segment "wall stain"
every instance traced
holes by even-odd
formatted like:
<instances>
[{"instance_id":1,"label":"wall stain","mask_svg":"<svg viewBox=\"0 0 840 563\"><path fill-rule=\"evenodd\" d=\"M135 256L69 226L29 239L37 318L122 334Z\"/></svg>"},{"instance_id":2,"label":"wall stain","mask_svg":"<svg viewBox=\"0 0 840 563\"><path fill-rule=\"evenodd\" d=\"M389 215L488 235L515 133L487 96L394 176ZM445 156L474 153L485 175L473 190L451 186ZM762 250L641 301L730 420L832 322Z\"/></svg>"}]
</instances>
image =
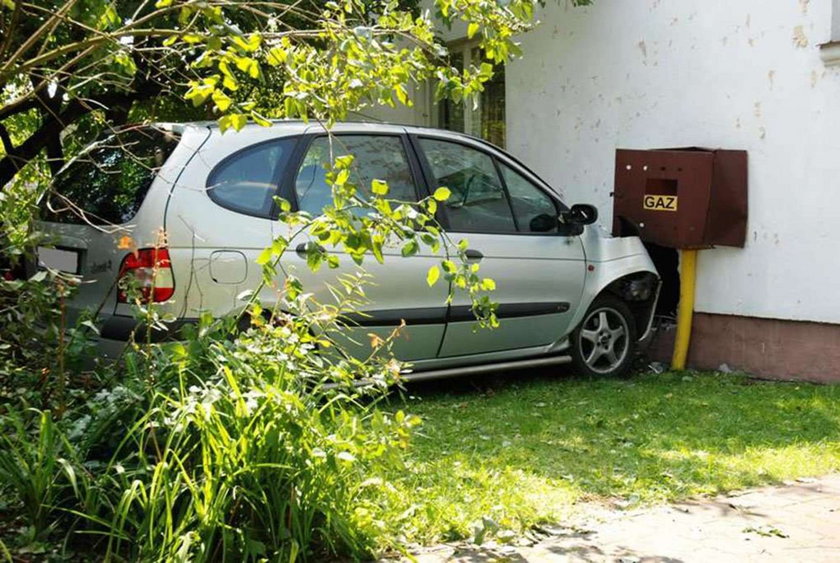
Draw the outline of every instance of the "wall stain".
<instances>
[{"instance_id":1,"label":"wall stain","mask_svg":"<svg viewBox=\"0 0 840 563\"><path fill-rule=\"evenodd\" d=\"M809 40L805 34L803 26L801 25L794 27L792 40L796 48L806 48L809 44Z\"/></svg>"}]
</instances>

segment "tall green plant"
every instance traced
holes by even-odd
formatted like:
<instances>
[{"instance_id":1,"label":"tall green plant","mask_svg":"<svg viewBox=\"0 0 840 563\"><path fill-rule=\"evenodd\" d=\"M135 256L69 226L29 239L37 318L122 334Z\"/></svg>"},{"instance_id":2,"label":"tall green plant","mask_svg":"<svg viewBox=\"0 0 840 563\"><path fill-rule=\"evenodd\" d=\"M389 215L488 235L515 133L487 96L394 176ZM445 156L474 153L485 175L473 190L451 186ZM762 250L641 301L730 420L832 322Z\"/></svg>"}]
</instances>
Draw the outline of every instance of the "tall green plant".
<instances>
[{"instance_id":1,"label":"tall green plant","mask_svg":"<svg viewBox=\"0 0 840 563\"><path fill-rule=\"evenodd\" d=\"M90 511L90 523L110 522L98 531L107 537L106 557L198 561L316 558L330 553L366 557L388 542L393 525L382 517L393 512L385 471L401 463L401 452L408 444L411 428L420 421L401 412L390 415L378 408L390 385L399 380L399 367L388 354L389 340L380 341L366 362L323 352L331 345L322 332L339 324L344 307L314 305L293 279L286 282L283 301L269 324L258 309L251 310L257 322L235 340L203 337L211 343L187 354L188 344L173 344L169 354L154 358L156 372L174 387L161 387L152 398L147 413L132 426L97 484L98 510ZM344 279L342 303L358 300L359 278ZM199 330L213 331L208 323Z\"/></svg>"},{"instance_id":2,"label":"tall green plant","mask_svg":"<svg viewBox=\"0 0 840 563\"><path fill-rule=\"evenodd\" d=\"M27 522L31 529L31 539L36 539L46 532L56 517L58 504L67 488L72 488L75 493L79 494L76 469L78 462L73 448L53 420L49 411L36 411L34 433L26 428L24 418L15 412L8 413L2 418L5 425L0 441L0 484L13 490L22 504Z\"/></svg>"}]
</instances>

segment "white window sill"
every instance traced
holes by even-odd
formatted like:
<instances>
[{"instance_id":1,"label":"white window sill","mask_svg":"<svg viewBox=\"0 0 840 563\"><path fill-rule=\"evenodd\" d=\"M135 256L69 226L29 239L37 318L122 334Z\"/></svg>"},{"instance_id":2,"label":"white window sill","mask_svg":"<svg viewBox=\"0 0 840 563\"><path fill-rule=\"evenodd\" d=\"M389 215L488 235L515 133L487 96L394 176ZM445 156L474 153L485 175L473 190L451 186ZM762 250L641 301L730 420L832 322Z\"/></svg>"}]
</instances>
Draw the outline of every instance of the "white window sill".
<instances>
[{"instance_id":1,"label":"white window sill","mask_svg":"<svg viewBox=\"0 0 840 563\"><path fill-rule=\"evenodd\" d=\"M832 41L820 45L820 56L825 66L840 66L840 41Z\"/></svg>"}]
</instances>

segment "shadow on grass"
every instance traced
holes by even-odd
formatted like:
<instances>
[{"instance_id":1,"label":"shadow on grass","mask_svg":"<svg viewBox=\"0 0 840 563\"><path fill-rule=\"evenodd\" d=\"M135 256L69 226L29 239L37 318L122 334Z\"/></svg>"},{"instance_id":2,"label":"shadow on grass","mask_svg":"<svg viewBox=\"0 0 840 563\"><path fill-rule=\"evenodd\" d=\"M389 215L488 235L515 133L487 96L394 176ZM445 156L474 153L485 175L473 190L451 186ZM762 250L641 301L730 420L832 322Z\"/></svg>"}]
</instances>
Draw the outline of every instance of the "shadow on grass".
<instances>
[{"instance_id":1,"label":"shadow on grass","mask_svg":"<svg viewBox=\"0 0 840 563\"><path fill-rule=\"evenodd\" d=\"M465 530L462 520L493 509L523 525L558 517L567 505L583 500L614 499L621 506L682 499L698 495L716 493L840 470L840 387L755 381L738 375L670 373L660 375L640 374L624 380L586 380L557 369L521 371L500 376L452 379L408 385L402 407L424 418L424 426L411 454L413 474L405 479L407 488L423 491L425 502L447 512L443 525ZM458 504L459 510L448 510L447 504Z\"/></svg>"}]
</instances>

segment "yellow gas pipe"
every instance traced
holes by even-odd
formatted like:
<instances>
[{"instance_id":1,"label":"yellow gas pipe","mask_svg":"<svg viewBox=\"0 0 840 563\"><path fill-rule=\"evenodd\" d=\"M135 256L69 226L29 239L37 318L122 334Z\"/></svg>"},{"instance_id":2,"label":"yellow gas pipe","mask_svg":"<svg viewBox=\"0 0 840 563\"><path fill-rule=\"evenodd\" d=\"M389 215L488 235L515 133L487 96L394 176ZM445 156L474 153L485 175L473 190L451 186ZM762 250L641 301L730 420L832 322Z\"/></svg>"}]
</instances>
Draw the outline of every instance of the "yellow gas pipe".
<instances>
[{"instance_id":1,"label":"yellow gas pipe","mask_svg":"<svg viewBox=\"0 0 840 563\"><path fill-rule=\"evenodd\" d=\"M680 294L677 318L677 328L671 368L679 371L685 369L687 355L690 343L695 294L697 250L681 250L680 271Z\"/></svg>"}]
</instances>

